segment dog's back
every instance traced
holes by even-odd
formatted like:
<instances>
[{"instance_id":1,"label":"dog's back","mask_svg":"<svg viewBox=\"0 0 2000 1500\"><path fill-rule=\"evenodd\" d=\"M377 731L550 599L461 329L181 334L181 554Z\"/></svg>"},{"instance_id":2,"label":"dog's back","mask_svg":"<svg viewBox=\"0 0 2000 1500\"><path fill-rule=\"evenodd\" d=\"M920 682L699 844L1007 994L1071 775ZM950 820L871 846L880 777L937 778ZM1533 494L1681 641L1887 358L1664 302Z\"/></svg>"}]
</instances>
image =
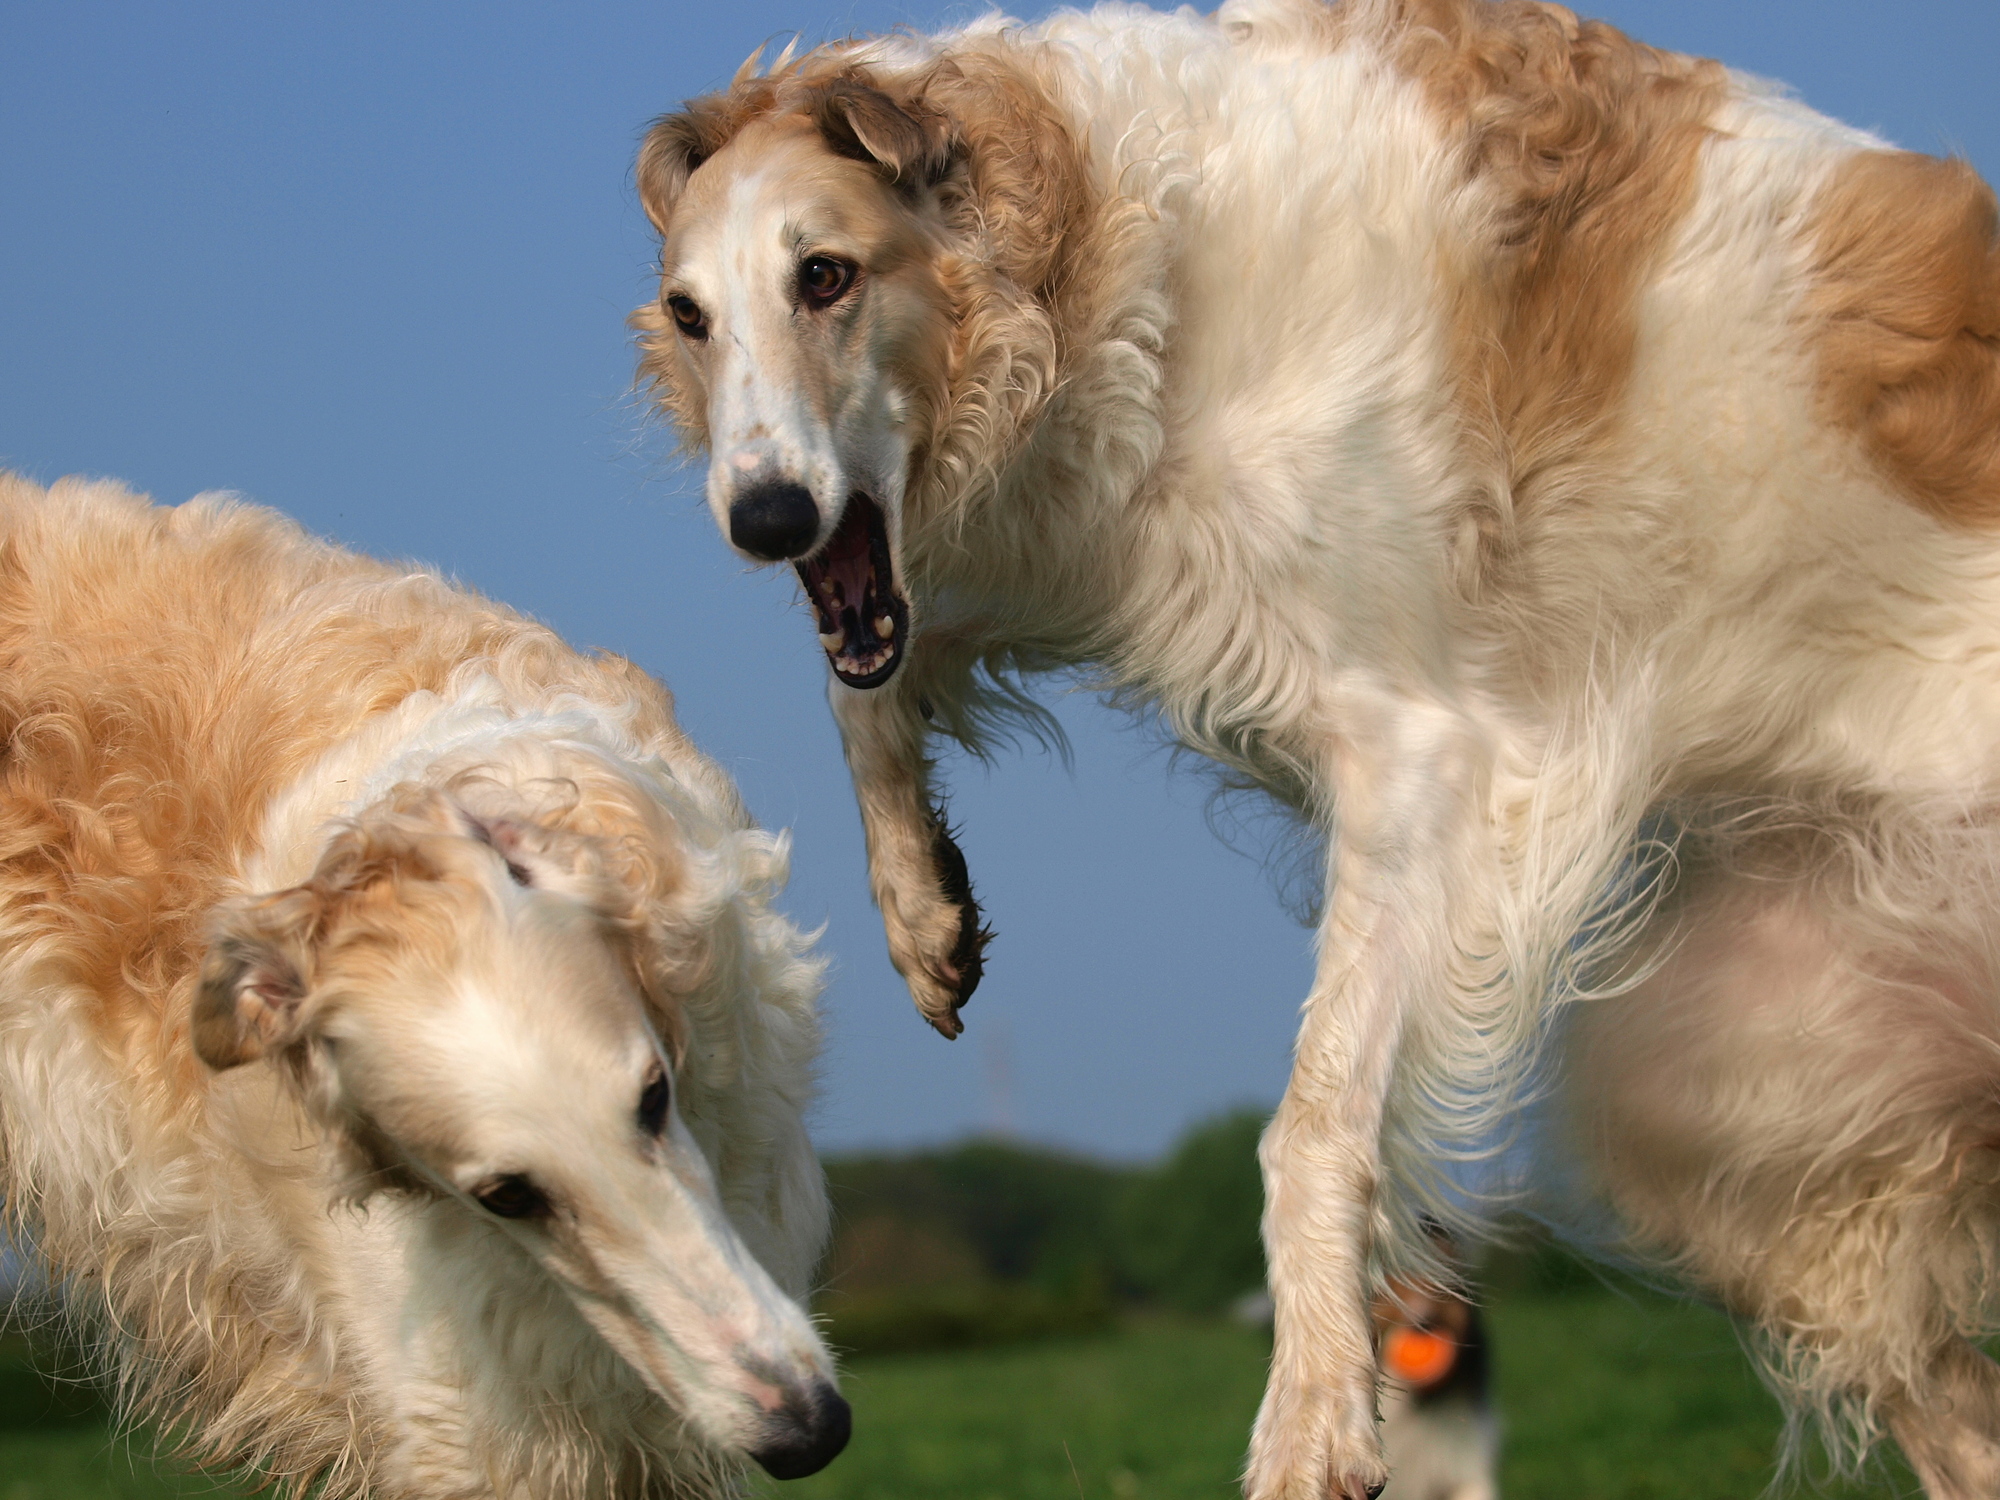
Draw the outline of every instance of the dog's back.
<instances>
[{"instance_id":1,"label":"dog's back","mask_svg":"<svg viewBox=\"0 0 2000 1500\"><path fill-rule=\"evenodd\" d=\"M418 568L396 568L321 542L272 512L217 495L162 509L111 484L64 479L48 490L0 473L0 731L9 746L0 811L0 895L11 931L62 944L69 933L86 950L108 1023L132 1025L162 1017L174 973L151 967L196 936L189 926L228 886L272 799L330 747L414 693L443 694L468 671L493 675L521 709L571 695L618 709L637 741L694 758L674 723L665 689L619 657L579 655L545 627Z\"/></svg>"}]
</instances>

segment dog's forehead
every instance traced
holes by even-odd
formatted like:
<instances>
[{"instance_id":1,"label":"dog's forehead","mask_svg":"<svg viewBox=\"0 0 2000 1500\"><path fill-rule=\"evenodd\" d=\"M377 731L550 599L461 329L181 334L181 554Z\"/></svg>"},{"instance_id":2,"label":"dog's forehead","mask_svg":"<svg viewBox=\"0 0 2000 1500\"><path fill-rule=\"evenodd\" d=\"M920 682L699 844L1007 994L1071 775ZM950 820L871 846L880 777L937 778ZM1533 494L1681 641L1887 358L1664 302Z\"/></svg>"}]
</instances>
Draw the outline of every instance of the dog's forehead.
<instances>
[{"instance_id":1,"label":"dog's forehead","mask_svg":"<svg viewBox=\"0 0 2000 1500\"><path fill-rule=\"evenodd\" d=\"M350 1086L377 1124L424 1156L447 1157L534 1122L578 1128L605 1111L622 1118L627 1093L657 1048L639 994L612 947L589 922L560 921L499 923L463 946L460 962L414 967L403 976L404 986L360 996L328 1025L328 1032L355 1053Z\"/></svg>"},{"instance_id":2,"label":"dog's forehead","mask_svg":"<svg viewBox=\"0 0 2000 1500\"><path fill-rule=\"evenodd\" d=\"M451 912L451 924L417 924L399 949L339 980L346 997L330 1027L388 1055L398 1068L407 1057L449 1059L499 1037L544 1053L552 1064L575 1056L601 1056L623 1050L646 1031L642 1006L621 952L599 918L581 904L551 893L536 893L500 903L470 902Z\"/></svg>"},{"instance_id":3,"label":"dog's forehead","mask_svg":"<svg viewBox=\"0 0 2000 1500\"><path fill-rule=\"evenodd\" d=\"M460 979L460 993L486 997L496 1026L515 1028L527 1035L546 1036L554 1046L621 1050L643 1030L643 1014L636 986L608 929L595 913L563 897L540 893L526 899L505 921L496 923L492 942L474 953Z\"/></svg>"},{"instance_id":4,"label":"dog's forehead","mask_svg":"<svg viewBox=\"0 0 2000 1500\"><path fill-rule=\"evenodd\" d=\"M750 122L693 174L663 244L664 265L687 268L732 257L828 247L828 241L860 247L886 233L890 211L887 191L876 169L833 152L814 123L797 114L778 114Z\"/></svg>"}]
</instances>

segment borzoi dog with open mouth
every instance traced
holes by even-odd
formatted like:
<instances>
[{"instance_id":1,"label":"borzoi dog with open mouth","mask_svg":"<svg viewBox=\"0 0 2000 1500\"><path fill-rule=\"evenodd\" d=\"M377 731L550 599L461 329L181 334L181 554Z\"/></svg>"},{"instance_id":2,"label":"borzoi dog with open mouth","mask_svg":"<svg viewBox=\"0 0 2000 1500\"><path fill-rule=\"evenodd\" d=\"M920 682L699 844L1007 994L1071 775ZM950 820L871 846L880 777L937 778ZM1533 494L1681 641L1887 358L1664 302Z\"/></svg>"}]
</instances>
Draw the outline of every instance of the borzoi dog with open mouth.
<instances>
[{"instance_id":1,"label":"borzoi dog with open mouth","mask_svg":"<svg viewBox=\"0 0 2000 1500\"><path fill-rule=\"evenodd\" d=\"M1370 1282L1424 1266L1423 1219L1464 1217L1435 1176L1439 1155L1489 1144L1553 1037L1572 1142L1639 1253L1685 1273L1755 1330L1779 1385L1852 1458L1886 1427L1938 1497L2000 1494L2000 1371L1971 1340L1989 1325L2000 1240L2000 276L1992 195L1965 164L1895 151L1720 66L1658 51L1536 0L1231 0L1211 17L1121 6L789 53L655 124L638 162L640 195L663 239L659 302L640 311L644 373L689 444L709 451L708 502L742 554L796 564L820 630L892 955L929 1021L950 1035L984 962L980 917L930 784L930 737L978 742L1026 669L1078 669L1318 825L1330 847L1320 947L1288 1092L1262 1145L1277 1345L1246 1473L1254 1500L1360 1499L1383 1481L1369 1321Z\"/></svg>"},{"instance_id":2,"label":"borzoi dog with open mouth","mask_svg":"<svg viewBox=\"0 0 2000 1500\"><path fill-rule=\"evenodd\" d=\"M785 843L752 827L727 777L681 736L666 691L622 659L579 655L544 628L423 572L391 568L315 541L270 513L212 497L158 510L112 485L0 478L0 1197L17 1233L37 1254L130 1415L156 1421L195 1458L315 1495L440 1500L637 1500L734 1495L749 1459L784 1478L818 1470L845 1444L849 1420L827 1353L801 1305L828 1225L824 1184L801 1122L817 1043L818 962L769 901L785 876Z\"/></svg>"}]
</instances>

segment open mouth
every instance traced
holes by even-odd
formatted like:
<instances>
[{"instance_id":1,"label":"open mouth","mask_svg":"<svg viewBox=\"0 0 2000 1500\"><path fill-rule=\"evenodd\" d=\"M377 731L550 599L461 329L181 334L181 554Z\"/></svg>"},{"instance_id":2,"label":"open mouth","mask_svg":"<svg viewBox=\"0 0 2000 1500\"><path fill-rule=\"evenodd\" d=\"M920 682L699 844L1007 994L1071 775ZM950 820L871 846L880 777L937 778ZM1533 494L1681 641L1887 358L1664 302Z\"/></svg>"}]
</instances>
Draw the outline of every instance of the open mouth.
<instances>
[{"instance_id":1,"label":"open mouth","mask_svg":"<svg viewBox=\"0 0 2000 1500\"><path fill-rule=\"evenodd\" d=\"M888 681L900 663L907 634L908 606L894 586L885 516L877 503L858 490L849 496L839 527L819 554L794 564L817 617L819 639L838 678L849 687L870 688Z\"/></svg>"}]
</instances>

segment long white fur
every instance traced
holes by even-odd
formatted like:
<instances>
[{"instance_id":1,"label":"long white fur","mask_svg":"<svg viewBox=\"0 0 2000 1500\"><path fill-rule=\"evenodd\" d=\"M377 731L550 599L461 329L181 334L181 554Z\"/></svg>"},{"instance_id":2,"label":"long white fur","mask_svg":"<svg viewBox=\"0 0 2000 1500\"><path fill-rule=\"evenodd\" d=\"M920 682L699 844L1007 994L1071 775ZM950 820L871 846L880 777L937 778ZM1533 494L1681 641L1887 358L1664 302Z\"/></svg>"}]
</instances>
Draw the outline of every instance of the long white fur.
<instances>
[{"instance_id":1,"label":"long white fur","mask_svg":"<svg viewBox=\"0 0 2000 1500\"><path fill-rule=\"evenodd\" d=\"M2000 544L1922 513L1821 413L1802 325L1813 246L1803 227L1831 172L1876 141L1737 76L1701 150L1693 201L1638 293L1638 339L1616 439L1517 514L1507 476L1464 443L1453 404L1452 250L1490 239L1498 206L1456 155L1418 85L1358 38L1329 49L1312 0L1230 0L1213 18L1120 5L852 45L841 58L918 94L934 69L1019 65L1056 99L1100 198L1087 323L1045 369L1024 348L921 470L896 423L847 415L898 409L891 371L858 364L839 373L862 397L830 414L799 398L798 319L730 312L777 294L802 243L759 227L786 180L722 152L708 172L740 172L728 216L667 215L668 281L715 309L716 373L690 348L667 381L708 413L712 500L726 508L733 457L754 440L870 458L842 472L882 500L918 629L898 679L869 691L830 687L870 836L871 870L897 960L928 1016L951 1018L940 962L956 929L923 833L932 727L976 743L1018 669L1085 667L1121 699L1156 710L1178 738L1293 805L1330 834L1329 892L1290 1090L1263 1146L1278 1344L1246 1481L1253 1500L1357 1499L1382 1478L1364 1294L1372 1270L1422 1259L1419 1212L1453 1216L1431 1163L1490 1141L1514 1108L1557 1003L1600 995L1699 1020L1703 1049L1755 1048L1772 1092L1728 1117L1707 1109L1700 1077L1667 1075L1685 1107L1620 1138L1589 1101L1638 1068L1677 1061L1607 1024L1574 1056L1580 1144L1603 1191L1674 1261L1777 1343L1780 1388L1867 1439L1891 1424L1936 1497L2000 1487L2000 1375L1964 1338L1988 1326L1995 1238L1979 1090L1926 1080L1927 1109L1890 1115L1920 1052L1890 1071L1874 1043L1908 1024L1897 995L1921 993L1988 1049L2000 1033L1989 929L2000 902ZM1750 997L1666 959L1711 910L1685 891L1756 869L1849 957L1836 1037L1761 1041ZM1856 1199L1851 1161L1808 1172L1794 1140L1883 1154L1883 1177ZM1821 1195L1813 1250L1785 1259L1784 1183ZM1468 496L1497 516L1520 566L1499 573L1482 550ZM1634 1153L1687 1149L1703 1164L1667 1189ZM1898 1311L1854 1331L1838 1319L1894 1284ZM1787 1088L1788 1069L1824 1071L1823 1088ZM815 491L830 532L845 493ZM1925 1131L1956 1143L1947 1173Z\"/></svg>"}]
</instances>

